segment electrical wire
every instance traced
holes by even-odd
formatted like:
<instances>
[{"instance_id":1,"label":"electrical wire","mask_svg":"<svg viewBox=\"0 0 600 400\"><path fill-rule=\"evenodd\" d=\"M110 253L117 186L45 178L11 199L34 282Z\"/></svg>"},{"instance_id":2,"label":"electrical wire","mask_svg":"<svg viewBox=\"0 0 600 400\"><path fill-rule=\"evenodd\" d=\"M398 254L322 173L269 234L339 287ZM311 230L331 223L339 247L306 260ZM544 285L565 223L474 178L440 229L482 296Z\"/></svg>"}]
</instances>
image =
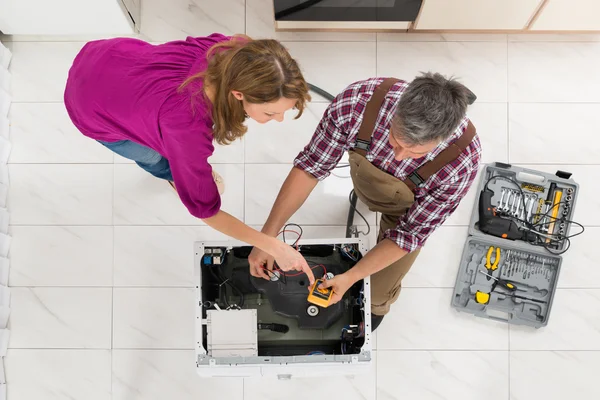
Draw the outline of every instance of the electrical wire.
<instances>
[{"instance_id":1,"label":"electrical wire","mask_svg":"<svg viewBox=\"0 0 600 400\"><path fill-rule=\"evenodd\" d=\"M297 246L303 234L303 229L300 225L293 223L289 223L284 226L282 230L279 234L283 234L282 238L284 243L286 242L285 238L285 234L286 232L290 233L294 233L298 235L297 239L296 240L292 246L297 248ZM296 227L300 230L300 232L292 231L287 228L291 226Z\"/></svg>"},{"instance_id":2,"label":"electrical wire","mask_svg":"<svg viewBox=\"0 0 600 400\"><path fill-rule=\"evenodd\" d=\"M349 201L350 205L359 216L363 219L367 226L367 231L366 233L362 231L358 231L358 233L361 233L366 236L370 234L371 229L370 225L367 220L363 215L363 214L359 212L357 208L352 202L352 196L354 192L354 188L349 194Z\"/></svg>"},{"instance_id":3,"label":"electrical wire","mask_svg":"<svg viewBox=\"0 0 600 400\"><path fill-rule=\"evenodd\" d=\"M575 221L564 218L554 218L554 223L563 222L581 227L581 231L568 236L562 236L558 234L546 232L542 232L537 229L541 225L546 225L545 217L552 219L550 214L553 209L566 202L561 201L550 206L546 213L533 213L532 216L542 216L536 224L510 215L506 217L524 225L523 229L532 233L536 234L536 241L525 241L534 246L544 247L550 253L554 255L560 255L566 252L571 246L571 238L581 235L585 231L585 227L581 224ZM484 190L489 190L489 183L496 178L510 182L517 187L521 195L522 208L526 208L525 197L525 193L519 184L515 179L501 175L494 175L489 178L484 186ZM560 247L562 245L564 246L563 250L556 251L550 247L546 240L540 240L539 237L543 237L551 240L550 244L555 243Z\"/></svg>"}]
</instances>

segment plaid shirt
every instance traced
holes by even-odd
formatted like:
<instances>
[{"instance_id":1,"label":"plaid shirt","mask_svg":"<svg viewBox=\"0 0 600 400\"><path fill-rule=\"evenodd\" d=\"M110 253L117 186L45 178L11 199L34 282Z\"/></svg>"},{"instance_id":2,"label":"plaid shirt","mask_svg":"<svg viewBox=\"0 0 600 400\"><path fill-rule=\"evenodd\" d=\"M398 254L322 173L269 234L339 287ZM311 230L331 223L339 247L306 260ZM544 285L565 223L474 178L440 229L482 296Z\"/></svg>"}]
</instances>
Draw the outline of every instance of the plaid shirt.
<instances>
[{"instance_id":1,"label":"plaid shirt","mask_svg":"<svg viewBox=\"0 0 600 400\"><path fill-rule=\"evenodd\" d=\"M481 148L479 137L475 136L471 143L456 160L450 163L428 179L424 184L415 190L415 202L404 216L399 219L396 227L385 232L384 237L395 241L400 248L410 252L422 246L433 232L438 227L453 213L475 179L480 164ZM373 78L352 84L336 97L326 110L309 144L299 154L295 160L294 165L321 180L327 177L336 166L345 151L354 148L366 105L377 86L384 78ZM408 82L400 81L391 88L385 99L377 121L369 150L366 157L374 166L402 180L426 162L432 159L453 142L466 130L469 118L465 117L453 134L428 154L418 159L395 160L393 150L389 142L389 128L393 111Z\"/></svg>"}]
</instances>

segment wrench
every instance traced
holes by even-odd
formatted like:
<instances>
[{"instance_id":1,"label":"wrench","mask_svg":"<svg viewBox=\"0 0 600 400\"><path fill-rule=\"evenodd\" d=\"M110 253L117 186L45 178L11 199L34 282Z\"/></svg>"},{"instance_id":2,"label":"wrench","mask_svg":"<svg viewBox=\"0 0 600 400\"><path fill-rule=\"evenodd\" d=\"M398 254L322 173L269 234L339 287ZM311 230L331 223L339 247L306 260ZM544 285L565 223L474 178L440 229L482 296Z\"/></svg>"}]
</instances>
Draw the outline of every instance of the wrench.
<instances>
[{"instance_id":1,"label":"wrench","mask_svg":"<svg viewBox=\"0 0 600 400\"><path fill-rule=\"evenodd\" d=\"M533 223L533 217L532 215L533 211L533 207L536 202L536 197L532 195L529 208L527 214L527 220L531 223Z\"/></svg>"},{"instance_id":2,"label":"wrench","mask_svg":"<svg viewBox=\"0 0 600 400\"><path fill-rule=\"evenodd\" d=\"M506 189L508 195L507 196L506 202L503 206L503 211L504 213L508 213L510 210L510 202L512 195L512 191L511 191L507 189L507 191Z\"/></svg>"},{"instance_id":3,"label":"wrench","mask_svg":"<svg viewBox=\"0 0 600 400\"><path fill-rule=\"evenodd\" d=\"M503 210L503 201L505 197L507 191L506 188L502 188L501 192L501 196L497 209L498 212L502 212Z\"/></svg>"}]
</instances>

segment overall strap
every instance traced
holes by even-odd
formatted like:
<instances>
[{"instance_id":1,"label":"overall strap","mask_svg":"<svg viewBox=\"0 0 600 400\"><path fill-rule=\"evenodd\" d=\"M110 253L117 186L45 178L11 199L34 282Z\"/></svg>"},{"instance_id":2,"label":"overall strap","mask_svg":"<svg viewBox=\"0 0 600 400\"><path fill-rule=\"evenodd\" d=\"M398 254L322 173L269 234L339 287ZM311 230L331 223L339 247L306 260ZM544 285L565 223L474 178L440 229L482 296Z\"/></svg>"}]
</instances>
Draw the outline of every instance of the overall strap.
<instances>
[{"instance_id":1,"label":"overall strap","mask_svg":"<svg viewBox=\"0 0 600 400\"><path fill-rule=\"evenodd\" d=\"M432 160L426 163L409 175L403 182L414 192L417 187L425 182L429 178L451 162L458 158L461 153L469 146L476 134L476 130L473 124L469 121L465 132L453 143L441 152Z\"/></svg>"},{"instance_id":2,"label":"overall strap","mask_svg":"<svg viewBox=\"0 0 600 400\"><path fill-rule=\"evenodd\" d=\"M368 150L379 113L385 99L385 97L392 86L399 81L399 79L393 78L386 78L378 85L369 101L368 101L363 115L363 119L360 126L355 146L353 150L360 155L365 156Z\"/></svg>"}]
</instances>

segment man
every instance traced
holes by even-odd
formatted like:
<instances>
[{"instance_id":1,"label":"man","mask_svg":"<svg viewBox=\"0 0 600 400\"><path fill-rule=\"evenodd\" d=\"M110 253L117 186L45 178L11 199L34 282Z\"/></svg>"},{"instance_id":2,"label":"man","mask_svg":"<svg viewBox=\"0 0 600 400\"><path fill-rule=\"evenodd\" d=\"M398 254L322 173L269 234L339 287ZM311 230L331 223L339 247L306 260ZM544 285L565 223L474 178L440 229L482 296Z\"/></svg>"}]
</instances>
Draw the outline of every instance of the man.
<instances>
[{"instance_id":1,"label":"man","mask_svg":"<svg viewBox=\"0 0 600 400\"><path fill-rule=\"evenodd\" d=\"M376 78L354 83L337 96L327 109L310 142L294 161L294 166L283 185L262 231L266 234L276 236L283 225L301 206L319 181L327 177L339 161L344 151L348 151L351 175L357 197L371 209L382 213L378 242L352 269L325 282L323 287L333 287L333 302L338 302L354 283L371 275L372 310L372 330L376 329L399 296L402 279L410 268L427 239L455 210L473 183L480 165L481 145L473 126L465 115L472 93L462 84L436 73L425 73L409 83L400 80ZM254 248L249 258L251 275L269 279L261 265L272 269L273 261L262 249Z\"/></svg>"}]
</instances>

